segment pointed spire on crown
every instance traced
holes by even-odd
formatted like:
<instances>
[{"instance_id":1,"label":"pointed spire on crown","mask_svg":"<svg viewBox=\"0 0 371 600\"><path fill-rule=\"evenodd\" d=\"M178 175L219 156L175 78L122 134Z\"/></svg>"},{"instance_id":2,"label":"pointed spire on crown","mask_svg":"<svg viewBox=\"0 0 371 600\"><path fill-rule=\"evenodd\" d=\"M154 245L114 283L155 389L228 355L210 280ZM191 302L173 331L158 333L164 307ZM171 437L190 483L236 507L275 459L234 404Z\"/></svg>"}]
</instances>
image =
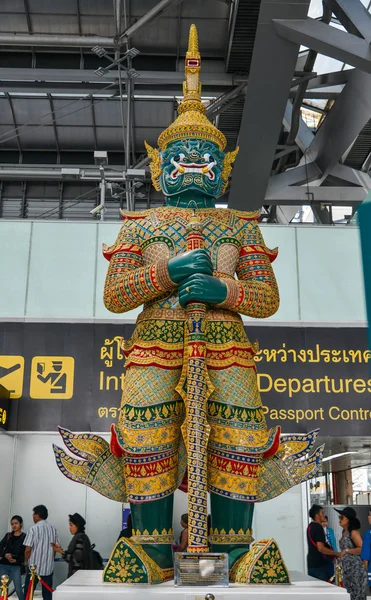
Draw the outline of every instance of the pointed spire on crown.
<instances>
[{"instance_id":1,"label":"pointed spire on crown","mask_svg":"<svg viewBox=\"0 0 371 600\"><path fill-rule=\"evenodd\" d=\"M186 53L185 66L185 72L186 80L183 84L183 93L184 97L183 102L190 100L197 100L201 103L201 84L200 80L201 62L201 58L198 45L198 34L196 26L193 23L190 28L189 36L188 49Z\"/></svg>"},{"instance_id":2,"label":"pointed spire on crown","mask_svg":"<svg viewBox=\"0 0 371 600\"><path fill-rule=\"evenodd\" d=\"M158 139L159 149L164 150L169 143L175 141L182 139L202 139L211 141L218 145L221 150L224 150L226 143L226 139L222 132L217 129L208 119L205 114L207 108L202 104L200 75L201 67L201 57L198 44L198 35L196 26L193 23L190 28L189 35L188 49L186 53L185 64L185 80L183 83L183 99L178 107L178 117L168 128L161 133Z\"/></svg>"}]
</instances>

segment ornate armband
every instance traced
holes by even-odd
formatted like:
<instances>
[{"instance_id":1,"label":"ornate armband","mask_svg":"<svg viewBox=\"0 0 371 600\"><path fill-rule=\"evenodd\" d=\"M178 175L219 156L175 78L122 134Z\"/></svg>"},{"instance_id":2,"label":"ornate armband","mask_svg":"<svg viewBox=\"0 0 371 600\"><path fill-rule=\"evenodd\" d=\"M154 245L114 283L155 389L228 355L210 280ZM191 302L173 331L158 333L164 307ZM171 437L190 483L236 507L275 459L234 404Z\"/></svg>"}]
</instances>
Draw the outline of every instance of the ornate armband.
<instances>
[{"instance_id":1,"label":"ornate armband","mask_svg":"<svg viewBox=\"0 0 371 600\"><path fill-rule=\"evenodd\" d=\"M229 279L221 279L226 284L227 288L227 295L225 299L222 303L218 304L218 308L222 308L232 310L236 309L240 305L243 300L244 296L244 290L242 285L238 281Z\"/></svg>"},{"instance_id":2,"label":"ornate armband","mask_svg":"<svg viewBox=\"0 0 371 600\"><path fill-rule=\"evenodd\" d=\"M172 281L169 274L168 265L168 259L161 259L157 264L157 276L158 282L161 287L165 292L178 284Z\"/></svg>"}]
</instances>

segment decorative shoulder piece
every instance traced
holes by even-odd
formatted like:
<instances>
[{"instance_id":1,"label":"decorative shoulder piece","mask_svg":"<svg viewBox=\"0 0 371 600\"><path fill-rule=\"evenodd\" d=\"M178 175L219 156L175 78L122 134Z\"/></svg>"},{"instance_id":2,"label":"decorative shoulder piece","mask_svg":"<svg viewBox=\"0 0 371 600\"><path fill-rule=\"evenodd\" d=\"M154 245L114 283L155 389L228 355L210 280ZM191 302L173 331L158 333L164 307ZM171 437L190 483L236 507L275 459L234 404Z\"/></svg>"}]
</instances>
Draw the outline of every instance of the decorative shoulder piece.
<instances>
[{"instance_id":1,"label":"decorative shoulder piece","mask_svg":"<svg viewBox=\"0 0 371 600\"><path fill-rule=\"evenodd\" d=\"M230 573L230 581L243 584L266 584L270 585L285 584L290 584L290 579L288 571L276 542L273 538L262 540L254 544L251 549L238 560L233 567Z\"/></svg>"}]
</instances>

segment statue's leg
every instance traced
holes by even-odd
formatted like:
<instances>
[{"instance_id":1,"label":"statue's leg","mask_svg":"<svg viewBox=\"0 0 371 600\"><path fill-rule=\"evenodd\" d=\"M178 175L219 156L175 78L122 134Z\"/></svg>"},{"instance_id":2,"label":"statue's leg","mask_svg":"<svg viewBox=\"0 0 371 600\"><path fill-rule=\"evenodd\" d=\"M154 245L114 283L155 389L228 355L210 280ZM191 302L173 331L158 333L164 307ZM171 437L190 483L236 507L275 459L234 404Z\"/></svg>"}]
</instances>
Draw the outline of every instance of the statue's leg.
<instances>
[{"instance_id":1,"label":"statue's leg","mask_svg":"<svg viewBox=\"0 0 371 600\"><path fill-rule=\"evenodd\" d=\"M211 514L211 530L218 532L210 535L210 544L212 552L228 552L229 556L229 564L231 568L236 560L249 549L249 545L252 539L252 523L254 507L253 503L246 502L235 500L212 493L210 494Z\"/></svg>"},{"instance_id":2,"label":"statue's leg","mask_svg":"<svg viewBox=\"0 0 371 600\"><path fill-rule=\"evenodd\" d=\"M143 561L147 555L161 569L166 570L172 568L173 516L173 494L183 477L185 462L180 441L180 427L184 418L184 406L182 400L175 390L180 375L179 370L167 370L154 367L142 367L132 366L127 370L118 424L116 428L117 440L123 451L124 470L128 500L132 510L133 534L130 542L145 553Z\"/></svg>"},{"instance_id":3,"label":"statue's leg","mask_svg":"<svg viewBox=\"0 0 371 600\"><path fill-rule=\"evenodd\" d=\"M172 494L165 498L141 504L130 504L132 517L133 529L133 539L138 540L147 554L163 569L167 569L173 566L172 546L173 538L172 530L173 512L173 503L174 495ZM146 531L151 532L148 536L149 543L146 543ZM152 533L157 531L159 533Z\"/></svg>"},{"instance_id":4,"label":"statue's leg","mask_svg":"<svg viewBox=\"0 0 371 600\"><path fill-rule=\"evenodd\" d=\"M228 551L231 566L240 555L247 551L252 540L252 533L251 529L254 503L257 499L260 466L262 458L262 449L268 444L266 423L256 379L255 371L251 368L231 367L224 370L210 370L209 374L215 389L208 402L208 420L211 427L209 442L208 484L211 495L211 529L210 536L211 550L219 552Z\"/></svg>"}]
</instances>

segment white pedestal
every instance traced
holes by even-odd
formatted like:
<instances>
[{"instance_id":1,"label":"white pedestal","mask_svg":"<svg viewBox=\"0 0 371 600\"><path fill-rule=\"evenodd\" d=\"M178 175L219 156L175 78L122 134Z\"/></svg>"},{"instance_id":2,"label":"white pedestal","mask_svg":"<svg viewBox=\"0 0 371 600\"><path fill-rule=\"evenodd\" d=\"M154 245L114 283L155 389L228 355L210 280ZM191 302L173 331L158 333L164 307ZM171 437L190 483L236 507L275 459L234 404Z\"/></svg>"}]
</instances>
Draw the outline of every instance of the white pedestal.
<instances>
[{"instance_id":1,"label":"white pedestal","mask_svg":"<svg viewBox=\"0 0 371 600\"><path fill-rule=\"evenodd\" d=\"M344 589L317 580L298 572L290 572L292 584L275 586L263 585L255 585L245 586L238 584L231 584L229 588L209 587L174 587L172 582L156 585L130 585L107 583L102 583L102 571L79 571L58 587L53 595L53 600L173 600L203 600L208 593L212 593L216 600L272 600L307 600L311 599L320 600L346 600L350 598Z\"/></svg>"}]
</instances>

